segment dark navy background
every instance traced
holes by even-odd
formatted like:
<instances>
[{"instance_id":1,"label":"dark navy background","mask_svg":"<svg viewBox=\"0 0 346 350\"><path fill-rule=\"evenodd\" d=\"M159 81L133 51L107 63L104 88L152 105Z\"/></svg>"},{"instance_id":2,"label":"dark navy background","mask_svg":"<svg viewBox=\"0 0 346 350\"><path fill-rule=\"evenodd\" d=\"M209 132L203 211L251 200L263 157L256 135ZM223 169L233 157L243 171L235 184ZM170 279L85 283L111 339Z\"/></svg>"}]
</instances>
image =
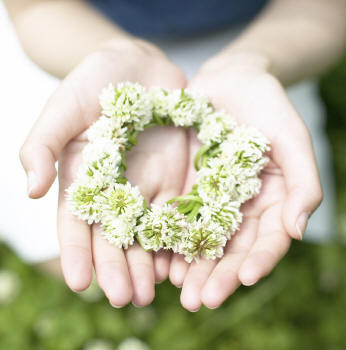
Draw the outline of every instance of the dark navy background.
<instances>
[{"instance_id":1,"label":"dark navy background","mask_svg":"<svg viewBox=\"0 0 346 350\"><path fill-rule=\"evenodd\" d=\"M247 21L257 14L267 1L265 0L161 0L89 0L94 6L126 30L137 35L161 35L174 34L178 35L191 34L197 34L202 32L224 28Z\"/></svg>"}]
</instances>

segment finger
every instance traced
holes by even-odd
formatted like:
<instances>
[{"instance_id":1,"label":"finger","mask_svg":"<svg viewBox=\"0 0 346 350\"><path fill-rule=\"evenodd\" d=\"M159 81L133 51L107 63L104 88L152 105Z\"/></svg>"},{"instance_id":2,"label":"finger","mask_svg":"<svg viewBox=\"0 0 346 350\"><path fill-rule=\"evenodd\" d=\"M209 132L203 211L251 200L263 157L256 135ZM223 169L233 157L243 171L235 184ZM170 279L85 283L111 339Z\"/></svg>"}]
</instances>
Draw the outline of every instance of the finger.
<instances>
[{"instance_id":1,"label":"finger","mask_svg":"<svg viewBox=\"0 0 346 350\"><path fill-rule=\"evenodd\" d=\"M282 217L287 231L290 236L295 239L302 239L307 223L309 217L318 206L322 199L322 190L311 141L308 131L301 121L297 122L292 121L289 128L279 135L273 145L273 158L283 171L287 190L287 199L283 208ZM291 135L295 135L294 140Z\"/></svg>"},{"instance_id":2,"label":"finger","mask_svg":"<svg viewBox=\"0 0 346 350\"><path fill-rule=\"evenodd\" d=\"M248 254L251 247L256 238L258 226L258 218L245 218L240 230L228 243L225 250L225 254L213 270L203 288L201 294L201 300L206 307L213 309L218 307L239 287L240 283L238 276L239 268Z\"/></svg>"},{"instance_id":3,"label":"finger","mask_svg":"<svg viewBox=\"0 0 346 350\"><path fill-rule=\"evenodd\" d=\"M201 300L201 291L210 274L216 265L217 261L201 259L199 262L193 262L190 266L185 277L182 290L180 299L183 307L188 310L192 312L198 311L200 308L202 303Z\"/></svg>"},{"instance_id":4,"label":"finger","mask_svg":"<svg viewBox=\"0 0 346 350\"><path fill-rule=\"evenodd\" d=\"M169 278L172 284L176 286L177 287L182 287L187 272L189 267L189 264L184 260L184 256L180 254L173 254L171 258L171 262L169 274Z\"/></svg>"},{"instance_id":5,"label":"finger","mask_svg":"<svg viewBox=\"0 0 346 350\"><path fill-rule=\"evenodd\" d=\"M262 215L259 224L257 238L243 264L241 265L239 273L239 278L242 284L248 286L255 284L259 279L269 274L274 267L283 256L285 255L289 248L291 239L285 230L282 223L281 214L283 206L282 202L278 202L267 209Z\"/></svg>"},{"instance_id":6,"label":"finger","mask_svg":"<svg viewBox=\"0 0 346 350\"><path fill-rule=\"evenodd\" d=\"M20 156L22 164L28 176L28 193L31 198L38 198L45 194L53 182L56 176L56 171L55 164L59 156L61 151L68 141L78 134L87 127L87 119L83 116L80 105L69 81L63 81L49 100L40 116L34 125L20 151Z\"/></svg>"},{"instance_id":7,"label":"finger","mask_svg":"<svg viewBox=\"0 0 346 350\"><path fill-rule=\"evenodd\" d=\"M127 263L123 249L118 248L106 241L102 235L102 228L98 225L92 225L93 237L93 258L96 275L99 286L104 292L106 296L114 307L123 307L131 301L132 297L132 286Z\"/></svg>"},{"instance_id":8,"label":"finger","mask_svg":"<svg viewBox=\"0 0 346 350\"><path fill-rule=\"evenodd\" d=\"M171 257L171 252L166 250L160 250L160 251L153 253L153 259L155 278L155 282L157 283L161 283L167 279L169 273Z\"/></svg>"},{"instance_id":9,"label":"finger","mask_svg":"<svg viewBox=\"0 0 346 350\"><path fill-rule=\"evenodd\" d=\"M142 247L137 243L132 246L126 250L126 255L127 261L132 283L133 293L133 304L140 307L145 306L151 303L154 297L155 293L154 285L155 283L155 279L153 261L151 253L144 251Z\"/></svg>"},{"instance_id":10,"label":"finger","mask_svg":"<svg viewBox=\"0 0 346 350\"><path fill-rule=\"evenodd\" d=\"M91 231L89 225L72 214L67 202L65 194L65 190L71 183L81 160L81 153L80 151L84 144L77 142L70 142L61 155L59 166L59 190L58 213L58 233L61 250L61 259L62 267L66 281L70 288L77 291L86 289L92 281L92 263L91 240Z\"/></svg>"},{"instance_id":11,"label":"finger","mask_svg":"<svg viewBox=\"0 0 346 350\"><path fill-rule=\"evenodd\" d=\"M63 191L59 194L58 217L58 232L61 255L61 262L63 274L67 284L73 291L81 291L86 289L90 285L92 278L92 261L91 246L90 229L89 225L75 217L70 211L67 206L66 200Z\"/></svg>"},{"instance_id":12,"label":"finger","mask_svg":"<svg viewBox=\"0 0 346 350\"><path fill-rule=\"evenodd\" d=\"M169 273L171 258L171 251L160 250L162 251L157 252L153 254L154 265L155 275L155 282L160 283L167 279ZM162 189L154 198L151 202L158 205L162 205L170 199L175 197L179 195L180 189L178 185L174 188ZM165 182L162 186L165 187Z\"/></svg>"}]
</instances>

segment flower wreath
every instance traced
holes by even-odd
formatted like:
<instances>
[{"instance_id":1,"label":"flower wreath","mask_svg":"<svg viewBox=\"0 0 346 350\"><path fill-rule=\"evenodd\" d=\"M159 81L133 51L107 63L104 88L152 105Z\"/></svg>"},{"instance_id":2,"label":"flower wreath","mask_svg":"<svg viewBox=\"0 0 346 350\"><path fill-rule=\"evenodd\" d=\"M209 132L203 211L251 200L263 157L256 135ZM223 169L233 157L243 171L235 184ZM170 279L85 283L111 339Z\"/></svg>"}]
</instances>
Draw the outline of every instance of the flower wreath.
<instances>
[{"instance_id":1,"label":"flower wreath","mask_svg":"<svg viewBox=\"0 0 346 350\"><path fill-rule=\"evenodd\" d=\"M126 249L137 240L145 250L170 249L185 256L186 261L190 262L201 257L212 259L222 257L225 244L237 230L242 220L241 205L259 193L261 185L258 175L269 160L263 154L270 149L267 139L255 129L236 124L232 117L223 111L216 111L208 99L194 91L183 89L168 91L161 88L153 88L149 91L137 83L124 82L118 84L116 88L111 84L102 91L100 98L102 109L102 115L87 131L89 142L83 150L83 161L75 180L67 190L67 195L72 212L83 220L87 220L89 224L101 222L104 237L115 246ZM130 184L124 175L126 168L125 153L137 144L137 136L140 131L155 125L173 125L181 127L194 127L198 133L198 138L203 145L195 156L194 163L197 170L197 180L189 194L170 199L164 206L151 205L149 208L138 188Z\"/></svg>"}]
</instances>

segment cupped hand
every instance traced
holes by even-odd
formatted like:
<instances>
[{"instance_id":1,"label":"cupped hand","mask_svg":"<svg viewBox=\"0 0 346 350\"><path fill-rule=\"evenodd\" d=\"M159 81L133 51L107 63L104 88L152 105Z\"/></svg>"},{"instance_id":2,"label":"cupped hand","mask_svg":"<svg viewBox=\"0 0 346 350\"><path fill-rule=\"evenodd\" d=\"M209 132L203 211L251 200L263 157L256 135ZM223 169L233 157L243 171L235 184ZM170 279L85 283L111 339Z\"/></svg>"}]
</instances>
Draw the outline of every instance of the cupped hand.
<instances>
[{"instance_id":1,"label":"cupped hand","mask_svg":"<svg viewBox=\"0 0 346 350\"><path fill-rule=\"evenodd\" d=\"M205 65L190 83L189 88L198 90L210 97L216 108L226 110L241 124L247 124L257 128L271 141L270 163L262 172L263 185L260 194L241 208L244 216L242 227L227 244L224 256L218 261L201 261L188 266L180 256L174 256L171 261L170 274L171 281L177 285L183 285L181 296L182 306L191 311L198 310L202 303L211 308L217 307L242 284L250 286L269 273L288 250L291 238L302 239L308 218L322 200L322 191L309 133L303 122L291 104L283 88L275 77L267 73L266 69L253 63L241 60L235 63L218 64L215 62ZM184 192L188 192L194 181L195 173L190 161ZM199 147L195 132L190 132L190 160Z\"/></svg>"},{"instance_id":2,"label":"cupped hand","mask_svg":"<svg viewBox=\"0 0 346 350\"><path fill-rule=\"evenodd\" d=\"M132 300L137 306L143 306L151 302L154 296L154 282L164 280L168 275L170 257L168 253L153 254L146 252L137 244L124 251L113 246L103 239L98 225L91 226L72 215L67 206L65 190L73 180L81 160L81 151L87 141L85 130L99 117L100 111L98 97L102 88L111 82L115 84L122 81L138 82L145 86L161 86L167 88L179 88L185 86L185 78L182 72L176 67L158 50L142 42L125 42L109 43L90 55L65 78L47 103L41 115L32 129L20 152L21 161L28 175L28 191L31 198L39 198L47 192L56 176L55 162L59 160L59 184L58 231L61 250L61 263L65 279L69 287L77 292L88 288L92 278L93 265L100 286L113 306L123 306ZM128 178L133 185L138 185L148 201L160 204L180 193L184 182L187 166L187 155L188 137L184 130L170 127L145 130L139 137L139 143L128 155Z\"/></svg>"}]
</instances>

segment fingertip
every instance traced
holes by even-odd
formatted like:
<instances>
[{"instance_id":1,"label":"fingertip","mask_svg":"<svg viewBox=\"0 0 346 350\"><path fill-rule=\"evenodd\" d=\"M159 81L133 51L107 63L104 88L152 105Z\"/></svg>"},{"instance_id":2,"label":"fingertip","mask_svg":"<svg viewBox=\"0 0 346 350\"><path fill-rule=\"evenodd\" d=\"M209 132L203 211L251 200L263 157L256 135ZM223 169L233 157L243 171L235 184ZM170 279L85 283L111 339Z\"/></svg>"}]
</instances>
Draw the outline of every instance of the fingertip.
<instances>
[{"instance_id":1,"label":"fingertip","mask_svg":"<svg viewBox=\"0 0 346 350\"><path fill-rule=\"evenodd\" d=\"M143 286L144 288L143 287L143 292L139 292L135 290L133 295L132 302L135 307L143 307L148 305L151 304L154 299L155 295L155 289L153 284L147 285L148 286ZM142 290L142 288L139 288L139 290Z\"/></svg>"},{"instance_id":2,"label":"fingertip","mask_svg":"<svg viewBox=\"0 0 346 350\"><path fill-rule=\"evenodd\" d=\"M113 263L109 265L105 264L104 265L101 270L100 267L97 272L97 278L99 286L103 290L105 295L109 301L111 305L119 308L124 306L128 304L132 299L133 291L128 276L124 275L120 269L119 271Z\"/></svg>"},{"instance_id":3,"label":"fingertip","mask_svg":"<svg viewBox=\"0 0 346 350\"><path fill-rule=\"evenodd\" d=\"M172 260L169 272L169 278L172 284L179 288L183 285L189 266L189 264L184 260L183 256L179 255L174 255L172 259Z\"/></svg>"},{"instance_id":4,"label":"fingertip","mask_svg":"<svg viewBox=\"0 0 346 350\"><path fill-rule=\"evenodd\" d=\"M170 264L170 260L171 254L167 251L162 251L155 253L155 254L153 258L154 262L155 278L155 283L161 283L166 280L169 274Z\"/></svg>"},{"instance_id":5,"label":"fingertip","mask_svg":"<svg viewBox=\"0 0 346 350\"><path fill-rule=\"evenodd\" d=\"M259 276L259 273L256 267L251 260L249 260L244 262L239 271L238 276L239 279L241 283L245 286L250 286L254 285L258 281L261 276Z\"/></svg>"},{"instance_id":6,"label":"fingertip","mask_svg":"<svg viewBox=\"0 0 346 350\"><path fill-rule=\"evenodd\" d=\"M85 252L81 250L75 249L69 249L73 251L68 251L68 248L63 248L61 255L61 265L65 282L71 290L75 292L79 292L83 291L89 287L92 281L92 271L91 256L87 256Z\"/></svg>"},{"instance_id":7,"label":"fingertip","mask_svg":"<svg viewBox=\"0 0 346 350\"><path fill-rule=\"evenodd\" d=\"M194 292L189 290L189 288L185 288L183 287L180 297L180 301L182 306L187 310L191 312L197 312L200 308L202 304L200 298L199 294L198 293L198 297L193 293Z\"/></svg>"},{"instance_id":8,"label":"fingertip","mask_svg":"<svg viewBox=\"0 0 346 350\"><path fill-rule=\"evenodd\" d=\"M39 198L46 194L48 190L56 178L57 172L55 165L55 160L54 156L50 150L45 147L39 146L36 147L31 145L30 147L34 149L35 153L27 150L29 146L24 145L20 152L20 157L22 165L26 172L27 176L27 192L29 197L33 199Z\"/></svg>"},{"instance_id":9,"label":"fingertip","mask_svg":"<svg viewBox=\"0 0 346 350\"><path fill-rule=\"evenodd\" d=\"M120 287L119 290L115 290L114 288L110 289L106 289L108 290L103 289L105 294L105 295L109 301L110 304L115 308L120 308L124 307L130 303L132 299L132 290L125 288L122 291Z\"/></svg>"},{"instance_id":10,"label":"fingertip","mask_svg":"<svg viewBox=\"0 0 346 350\"><path fill-rule=\"evenodd\" d=\"M220 289L220 286L213 280L209 280L204 287L201 292L201 300L202 302L207 308L212 309L218 308L222 303L223 301L221 297L220 299L219 293L220 295L219 291L222 290L222 286Z\"/></svg>"},{"instance_id":11,"label":"fingertip","mask_svg":"<svg viewBox=\"0 0 346 350\"><path fill-rule=\"evenodd\" d=\"M64 279L68 287L74 292L81 292L87 289L90 285L92 281L92 274L85 273L83 277L81 274L71 271L68 273L64 273Z\"/></svg>"}]
</instances>

